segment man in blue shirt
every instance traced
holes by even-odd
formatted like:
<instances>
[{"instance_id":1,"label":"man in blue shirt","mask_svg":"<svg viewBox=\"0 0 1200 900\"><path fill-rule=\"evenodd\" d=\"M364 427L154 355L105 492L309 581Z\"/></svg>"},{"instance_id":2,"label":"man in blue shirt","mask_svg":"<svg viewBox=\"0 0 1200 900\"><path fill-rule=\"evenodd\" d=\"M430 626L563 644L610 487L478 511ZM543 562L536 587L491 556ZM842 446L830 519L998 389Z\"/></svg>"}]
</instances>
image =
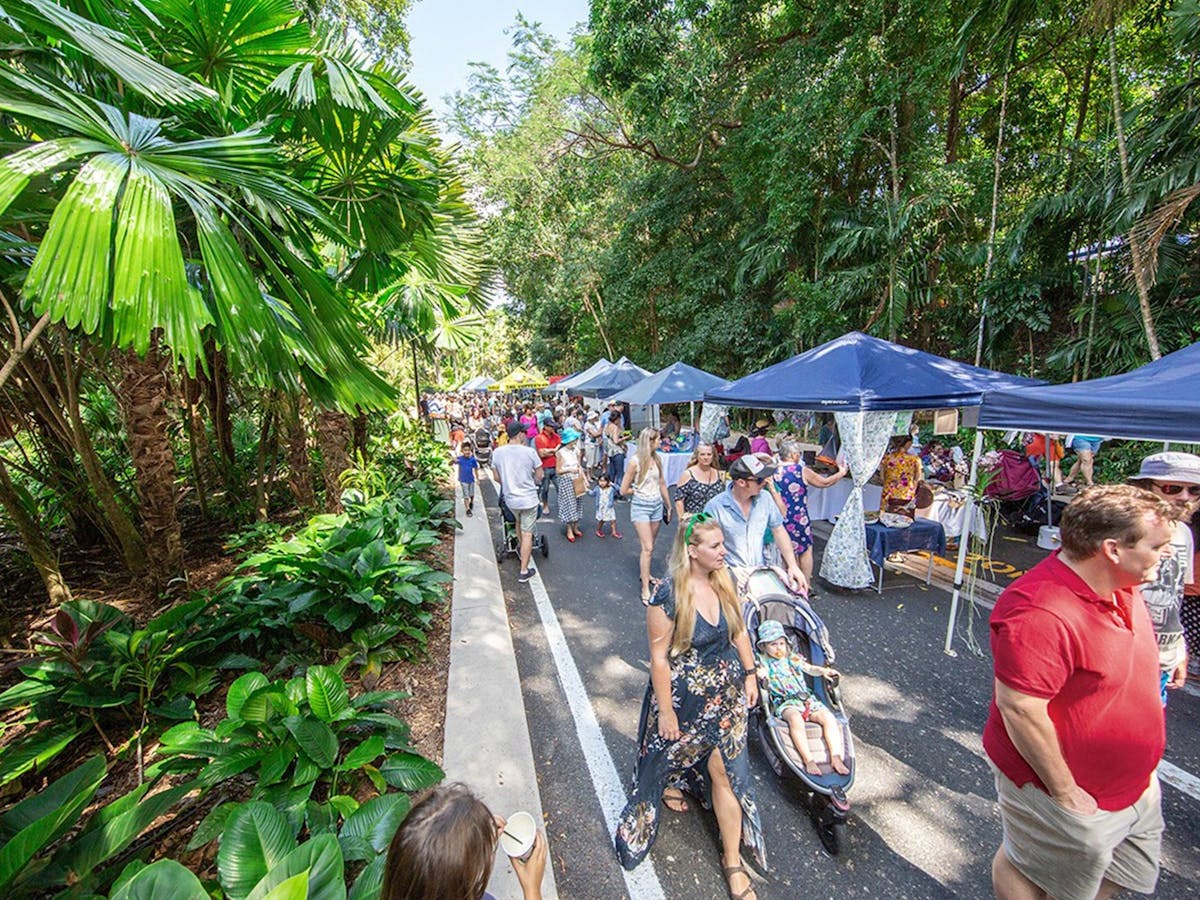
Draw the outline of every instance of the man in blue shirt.
<instances>
[{"instance_id":1,"label":"man in blue shirt","mask_svg":"<svg viewBox=\"0 0 1200 900\"><path fill-rule=\"evenodd\" d=\"M764 538L769 529L784 561L792 590L803 593L808 592L808 583L796 560L793 544L784 527L782 515L772 496L764 495L764 484L773 475L775 468L768 456L747 454L734 461L729 468L730 483L726 491L709 501L703 513L713 516L721 526L724 536L727 564L731 567L758 567L764 565Z\"/></svg>"}]
</instances>

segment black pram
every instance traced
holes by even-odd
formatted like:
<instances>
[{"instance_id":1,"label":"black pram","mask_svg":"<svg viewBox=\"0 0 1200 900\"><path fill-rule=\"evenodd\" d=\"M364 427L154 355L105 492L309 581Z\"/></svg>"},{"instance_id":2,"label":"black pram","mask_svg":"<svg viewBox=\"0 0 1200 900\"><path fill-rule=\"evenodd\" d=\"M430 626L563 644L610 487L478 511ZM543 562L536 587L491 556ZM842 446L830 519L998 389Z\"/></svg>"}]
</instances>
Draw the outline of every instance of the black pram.
<instances>
[{"instance_id":1,"label":"black pram","mask_svg":"<svg viewBox=\"0 0 1200 900\"><path fill-rule=\"evenodd\" d=\"M493 442L491 432L487 427L479 427L474 434L474 450L475 456L481 466L490 464L493 448Z\"/></svg>"}]
</instances>

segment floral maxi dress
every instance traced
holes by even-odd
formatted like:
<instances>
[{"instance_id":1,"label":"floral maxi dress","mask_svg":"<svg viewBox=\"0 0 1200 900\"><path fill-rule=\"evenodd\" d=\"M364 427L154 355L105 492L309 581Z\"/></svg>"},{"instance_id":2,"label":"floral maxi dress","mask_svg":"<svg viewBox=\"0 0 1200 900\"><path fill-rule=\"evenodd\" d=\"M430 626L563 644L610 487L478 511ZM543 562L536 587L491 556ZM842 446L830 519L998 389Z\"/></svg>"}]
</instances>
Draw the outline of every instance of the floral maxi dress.
<instances>
[{"instance_id":1,"label":"floral maxi dress","mask_svg":"<svg viewBox=\"0 0 1200 900\"><path fill-rule=\"evenodd\" d=\"M743 668L722 613L715 626L697 613L691 649L671 661L671 694L681 733L678 741L666 741L658 733L658 705L652 684L648 686L642 708L637 741L639 750L629 798L619 820L614 841L619 860L626 869L633 869L646 857L656 837L664 788L677 787L704 801L705 807L711 807L711 789L707 769L710 753L719 749L733 789L742 806L742 839L760 867L766 867L762 830L751 786L747 745L748 714L745 697ZM670 619L674 619L674 600L671 579L661 581L649 603L660 606Z\"/></svg>"}]
</instances>

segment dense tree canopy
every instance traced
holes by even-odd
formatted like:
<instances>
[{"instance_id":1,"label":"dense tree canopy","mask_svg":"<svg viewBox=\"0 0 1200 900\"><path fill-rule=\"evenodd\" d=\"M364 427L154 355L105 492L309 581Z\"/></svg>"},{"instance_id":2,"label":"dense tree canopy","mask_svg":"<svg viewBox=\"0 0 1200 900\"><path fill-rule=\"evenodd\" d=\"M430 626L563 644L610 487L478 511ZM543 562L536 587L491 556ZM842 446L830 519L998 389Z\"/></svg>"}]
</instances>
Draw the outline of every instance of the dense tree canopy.
<instances>
[{"instance_id":1,"label":"dense tree canopy","mask_svg":"<svg viewBox=\"0 0 1200 900\"><path fill-rule=\"evenodd\" d=\"M1165 353L1200 337L1196 232L1198 7L1194 1L1129 3L785 2L593 0L590 27L561 47L525 20L517 20L507 73L479 66L469 88L457 96L451 124L471 149L473 178L490 214L491 253L503 271L515 315L530 332L531 362L550 371L572 370L602 354L627 354L652 367L680 358L735 376L855 328L970 360L984 319L982 359L997 367L1063 380L1127 368L1152 358L1151 340Z\"/></svg>"}]
</instances>

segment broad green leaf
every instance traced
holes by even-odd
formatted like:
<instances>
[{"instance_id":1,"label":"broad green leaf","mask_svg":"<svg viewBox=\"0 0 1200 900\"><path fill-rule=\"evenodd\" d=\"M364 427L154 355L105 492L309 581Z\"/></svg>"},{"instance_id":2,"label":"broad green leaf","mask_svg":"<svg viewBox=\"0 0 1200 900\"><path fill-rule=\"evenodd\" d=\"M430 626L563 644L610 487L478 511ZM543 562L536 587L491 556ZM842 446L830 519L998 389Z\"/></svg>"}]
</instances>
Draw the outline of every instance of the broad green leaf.
<instances>
[{"instance_id":1,"label":"broad green leaf","mask_svg":"<svg viewBox=\"0 0 1200 900\"><path fill-rule=\"evenodd\" d=\"M295 840L284 816L269 803L253 801L244 805L234 814L221 836L217 859L221 885L230 900L244 900L259 882L295 848Z\"/></svg>"},{"instance_id":2,"label":"broad green leaf","mask_svg":"<svg viewBox=\"0 0 1200 900\"><path fill-rule=\"evenodd\" d=\"M305 680L307 695L310 707L315 715L324 722L332 722L344 711L350 707L349 695L342 677L336 670L323 666L311 666L306 673Z\"/></svg>"},{"instance_id":3,"label":"broad green leaf","mask_svg":"<svg viewBox=\"0 0 1200 900\"><path fill-rule=\"evenodd\" d=\"M298 847L268 873L254 888L246 900L265 900L279 885L303 872L308 872L307 893L308 900L345 900L346 895L343 858L337 839L332 833L317 836Z\"/></svg>"},{"instance_id":4,"label":"broad green leaf","mask_svg":"<svg viewBox=\"0 0 1200 900\"><path fill-rule=\"evenodd\" d=\"M174 860L163 859L142 868L131 877L119 884L108 900L162 900L166 898L173 900L209 900L209 895L195 874Z\"/></svg>"},{"instance_id":5,"label":"broad green leaf","mask_svg":"<svg viewBox=\"0 0 1200 900\"><path fill-rule=\"evenodd\" d=\"M0 694L0 710L6 710L30 705L37 700L55 694L60 690L58 686L40 680L26 679L14 685Z\"/></svg>"},{"instance_id":6,"label":"broad green leaf","mask_svg":"<svg viewBox=\"0 0 1200 900\"><path fill-rule=\"evenodd\" d=\"M378 855L363 870L356 879L348 895L348 900L379 900L381 894L386 866L386 856Z\"/></svg>"},{"instance_id":7,"label":"broad green leaf","mask_svg":"<svg viewBox=\"0 0 1200 900\"><path fill-rule=\"evenodd\" d=\"M309 873L305 871L293 876L279 884L261 898L261 900L304 900L308 897L309 885Z\"/></svg>"},{"instance_id":8,"label":"broad green leaf","mask_svg":"<svg viewBox=\"0 0 1200 900\"><path fill-rule=\"evenodd\" d=\"M260 672L247 672L234 681L229 687L226 700L226 708L227 716L231 719L241 718L242 707L251 694L268 685L268 679Z\"/></svg>"},{"instance_id":9,"label":"broad green leaf","mask_svg":"<svg viewBox=\"0 0 1200 900\"><path fill-rule=\"evenodd\" d=\"M397 828L412 806L409 799L404 793L388 793L369 800L345 820L339 835L343 848L344 855L347 860L369 860L376 854L385 853Z\"/></svg>"},{"instance_id":10,"label":"broad green leaf","mask_svg":"<svg viewBox=\"0 0 1200 900\"><path fill-rule=\"evenodd\" d=\"M73 740L86 729L79 727L73 717L60 724L52 723L38 729L0 750L0 787L33 770L38 770L68 747Z\"/></svg>"},{"instance_id":11,"label":"broad green leaf","mask_svg":"<svg viewBox=\"0 0 1200 900\"><path fill-rule=\"evenodd\" d=\"M372 762L385 752L383 735L373 735L362 742L347 754L343 761L338 767L338 771L351 771Z\"/></svg>"},{"instance_id":12,"label":"broad green leaf","mask_svg":"<svg viewBox=\"0 0 1200 900\"><path fill-rule=\"evenodd\" d=\"M187 845L189 851L199 849L218 837L224 829L230 817L236 810L240 804L229 802L219 804L212 809L198 825Z\"/></svg>"},{"instance_id":13,"label":"broad green leaf","mask_svg":"<svg viewBox=\"0 0 1200 900\"><path fill-rule=\"evenodd\" d=\"M13 834L0 849L0 888L8 886L40 850L71 828L90 801L106 774L104 758L96 755L71 772L51 784L43 791L18 803L0 819L6 834Z\"/></svg>"},{"instance_id":14,"label":"broad green leaf","mask_svg":"<svg viewBox=\"0 0 1200 900\"><path fill-rule=\"evenodd\" d=\"M438 784L444 777L444 773L437 764L415 753L401 751L390 755L380 767L380 771L387 783L393 787L407 791L417 791Z\"/></svg>"},{"instance_id":15,"label":"broad green leaf","mask_svg":"<svg viewBox=\"0 0 1200 900\"><path fill-rule=\"evenodd\" d=\"M318 719L299 716L290 716L284 719L284 724L295 739L301 750L313 762L323 769L329 769L335 765L339 747L337 737L329 726Z\"/></svg>"}]
</instances>

